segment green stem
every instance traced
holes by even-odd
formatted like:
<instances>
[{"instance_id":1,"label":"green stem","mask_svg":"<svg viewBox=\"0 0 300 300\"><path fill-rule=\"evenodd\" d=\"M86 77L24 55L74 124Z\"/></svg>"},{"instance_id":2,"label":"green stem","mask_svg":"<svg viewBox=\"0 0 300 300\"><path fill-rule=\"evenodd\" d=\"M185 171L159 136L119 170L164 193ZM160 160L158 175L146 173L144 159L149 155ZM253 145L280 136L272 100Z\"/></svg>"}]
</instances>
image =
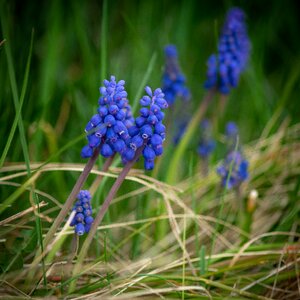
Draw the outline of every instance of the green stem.
<instances>
[{"instance_id":1,"label":"green stem","mask_svg":"<svg viewBox=\"0 0 300 300\"><path fill-rule=\"evenodd\" d=\"M103 3L102 23L101 26L101 58L100 62L101 68L101 79L106 78L107 68L107 23L108 17L107 19L108 12L107 14L108 9L107 0L104 0Z\"/></svg>"},{"instance_id":2,"label":"green stem","mask_svg":"<svg viewBox=\"0 0 300 300\"><path fill-rule=\"evenodd\" d=\"M215 89L208 91L198 109L194 115L187 128L183 137L182 138L180 143L176 149L172 160L171 161L166 178L166 183L172 184L177 181L178 171L180 162L184 157L184 153L189 143L192 138L194 133L198 126L202 117L207 110L208 106L212 99L215 93Z\"/></svg>"}]
</instances>

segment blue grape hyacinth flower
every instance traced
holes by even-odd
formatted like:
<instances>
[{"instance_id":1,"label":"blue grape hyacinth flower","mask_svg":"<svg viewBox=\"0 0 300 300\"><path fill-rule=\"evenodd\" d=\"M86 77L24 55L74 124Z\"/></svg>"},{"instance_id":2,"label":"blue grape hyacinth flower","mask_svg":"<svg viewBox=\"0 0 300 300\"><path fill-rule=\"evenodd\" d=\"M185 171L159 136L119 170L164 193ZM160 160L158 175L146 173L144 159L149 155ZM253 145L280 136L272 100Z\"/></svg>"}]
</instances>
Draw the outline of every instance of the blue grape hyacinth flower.
<instances>
[{"instance_id":1,"label":"blue grape hyacinth flower","mask_svg":"<svg viewBox=\"0 0 300 300\"><path fill-rule=\"evenodd\" d=\"M156 89L153 93L151 88L147 86L145 90L147 94L140 99L140 103L142 107L140 110L140 114L135 120L135 125L128 129L131 137L129 145L134 154L140 147L144 147L142 154L144 158L144 166L146 170L152 170L154 167L154 162L155 158L163 153L163 143L165 139L166 126L163 124L164 114L162 110L168 107L168 103L165 99L165 95L160 88Z\"/></svg>"},{"instance_id":2,"label":"blue grape hyacinth flower","mask_svg":"<svg viewBox=\"0 0 300 300\"><path fill-rule=\"evenodd\" d=\"M240 75L245 68L247 64L251 47L247 32L247 29L245 21L245 13L239 8L233 8L228 11L226 18L218 44L218 53L210 56L207 62L207 79L203 86L207 89L215 88L222 94L228 94L232 88L237 87Z\"/></svg>"},{"instance_id":3,"label":"blue grape hyacinth flower","mask_svg":"<svg viewBox=\"0 0 300 300\"><path fill-rule=\"evenodd\" d=\"M202 121L200 125L200 140L199 145L197 151L201 158L206 159L208 158L215 148L216 144L215 141L212 137L211 128L211 124L209 120L207 119L206 119Z\"/></svg>"},{"instance_id":4,"label":"blue grape hyacinth flower","mask_svg":"<svg viewBox=\"0 0 300 300\"><path fill-rule=\"evenodd\" d=\"M88 233L94 220L92 216L91 199L91 195L89 191L87 190L81 190L78 195L77 198L78 199L73 208L73 211L77 211L73 219L70 224L70 226L74 226L75 233L80 236L84 234L84 233Z\"/></svg>"},{"instance_id":5,"label":"blue grape hyacinth flower","mask_svg":"<svg viewBox=\"0 0 300 300\"><path fill-rule=\"evenodd\" d=\"M103 81L104 86L100 88L101 97L99 99L98 113L93 116L86 126L85 130L87 134L88 145L84 146L81 152L82 158L87 158L91 157L95 148L100 147L100 154L105 158L113 156L115 153L119 153L122 157L126 156L128 150L127 143L130 138L128 130L134 123L134 121L124 85L125 85L125 80L116 81L115 76L111 76L110 81L106 80Z\"/></svg>"},{"instance_id":6,"label":"blue grape hyacinth flower","mask_svg":"<svg viewBox=\"0 0 300 300\"><path fill-rule=\"evenodd\" d=\"M178 56L176 46L172 45L165 46L165 60L166 58L165 68L162 80L163 85L162 90L165 95L165 98L169 105L171 105L175 102L176 98L182 98L182 100L187 101L190 99L190 93L189 89L185 86L186 81L185 77L182 73L179 66L178 60Z\"/></svg>"},{"instance_id":7,"label":"blue grape hyacinth flower","mask_svg":"<svg viewBox=\"0 0 300 300\"><path fill-rule=\"evenodd\" d=\"M221 178L221 185L230 189L239 187L241 183L247 179L249 175L248 174L248 161L245 159L240 151L232 151L230 152L229 152L221 166L217 168L217 172L218 174Z\"/></svg>"}]
</instances>

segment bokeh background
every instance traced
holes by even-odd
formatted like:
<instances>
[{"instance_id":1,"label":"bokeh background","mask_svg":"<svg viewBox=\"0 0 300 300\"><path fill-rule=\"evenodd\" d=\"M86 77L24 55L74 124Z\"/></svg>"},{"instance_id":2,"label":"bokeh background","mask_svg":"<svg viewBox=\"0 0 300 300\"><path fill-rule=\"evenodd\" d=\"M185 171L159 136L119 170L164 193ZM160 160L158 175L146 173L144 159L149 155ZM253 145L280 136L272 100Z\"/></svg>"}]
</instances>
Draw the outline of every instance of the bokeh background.
<instances>
[{"instance_id":1,"label":"bokeh background","mask_svg":"<svg viewBox=\"0 0 300 300\"><path fill-rule=\"evenodd\" d=\"M217 38L227 9L234 5L242 8L246 11L249 33L252 43L252 53L249 69L241 80L239 88L232 92L227 110L227 117L239 123L246 140L257 138L279 103L284 100L284 113L289 115L294 122L298 117L300 112L298 96L300 87L298 78L289 89L289 84L299 69L300 43L299 38L300 22L299 3L295 1L274 1L270 2L252 1L109 1L107 19L107 40L103 42L101 28L102 20L102 1L1 1L1 21L6 23L7 33L5 37L1 28L1 41L4 37L11 48L18 87L21 89L32 29L35 31L33 55L29 81L23 112L23 117L33 160L45 159L55 150L77 135L97 106L98 89L103 79L113 74L126 81L130 102L134 101L141 79L145 73L151 57L156 54L156 59L148 84L154 87L160 86L164 60L163 47L170 43L175 44L178 48L181 67L193 95L192 99L194 107L198 105L204 92L202 85L205 78L207 57L215 50ZM12 123L3 120L12 120L15 114L4 49L2 45L0 52L0 71L1 93L0 115L2 125L0 129L2 137L6 137ZM17 135L8 157L14 161L22 159ZM65 154L64 159L76 159L77 153L73 148L74 153ZM101 57L104 53L105 65L101 65ZM2 138L0 144L3 149L6 138ZM287 89L288 99L281 99Z\"/></svg>"},{"instance_id":2,"label":"bokeh background","mask_svg":"<svg viewBox=\"0 0 300 300\"><path fill-rule=\"evenodd\" d=\"M225 113L214 130L215 136L224 131L224 123L231 120L237 123L240 129L242 143L248 143L258 138L273 114L279 111L279 117L271 132L275 132L285 118L289 116L291 124L299 121L300 65L300 10L298 1L275 1L269 2L253 1L108 1L106 14L103 14L103 1L1 1L1 40L6 39L5 46L10 47L18 92L20 96L28 55L32 30L34 30L34 37L31 67L22 112L24 127L31 161L43 161L48 160L66 162L84 162L79 155L81 147L86 143L84 137L62 152L57 152L83 134L83 130L90 117L96 111L100 87L103 80L113 74L119 79L124 79L131 104L139 100L141 83L150 65L150 71L147 84L155 89L161 85L164 62L164 47L169 44L177 45L179 55L179 61L192 95L189 112L192 118L192 113L198 107L205 92L203 85L206 74L206 60L215 50L226 12L231 6L238 6L245 10L252 47L252 51L248 69L242 76L238 88L232 90ZM1 133L0 149L4 149L16 111L14 106L6 53L3 44L0 49L0 103ZM10 162L24 161L19 133L17 129L5 161ZM67 186L70 178L60 174L60 181L53 175L57 184L55 192L65 197L71 187L62 188L59 183L62 179ZM213 118L218 112L215 102L209 109L207 116ZM196 153L198 137L196 135L188 151ZM53 179L49 175L41 184L45 189ZM213 160L221 159L224 152L217 150ZM177 116L173 121L176 128ZM164 179L164 173L158 177Z\"/></svg>"}]
</instances>

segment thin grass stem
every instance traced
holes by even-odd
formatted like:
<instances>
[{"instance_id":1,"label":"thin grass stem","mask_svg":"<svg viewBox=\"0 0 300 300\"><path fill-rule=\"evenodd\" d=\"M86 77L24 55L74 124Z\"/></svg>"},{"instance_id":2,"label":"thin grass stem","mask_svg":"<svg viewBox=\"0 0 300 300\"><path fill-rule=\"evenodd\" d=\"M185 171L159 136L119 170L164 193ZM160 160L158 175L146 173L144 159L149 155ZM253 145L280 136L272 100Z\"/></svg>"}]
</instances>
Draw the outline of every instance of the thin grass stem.
<instances>
[{"instance_id":1,"label":"thin grass stem","mask_svg":"<svg viewBox=\"0 0 300 300\"><path fill-rule=\"evenodd\" d=\"M228 189L228 185L235 162L234 157L231 162L230 162L228 174L226 179L225 186L223 189L223 192L221 198L221 202L219 211L218 216L218 220L221 220L224 208L225 200L224 202ZM220 224L218 221L216 224L215 230L213 234L212 243L210 254L210 257L213 253L215 245L217 232L218 232ZM234 151L236 152L238 148L239 142L239 138L237 135L235 147ZM209 260L208 264L208 266L210 262L210 258Z\"/></svg>"},{"instance_id":2,"label":"thin grass stem","mask_svg":"<svg viewBox=\"0 0 300 300\"><path fill-rule=\"evenodd\" d=\"M193 135L203 116L207 110L210 103L215 94L215 90L213 89L207 92L202 101L198 109L189 123L185 132L185 133L176 149L169 166L166 178L166 182L170 184L176 183L178 175L178 170L180 162L184 157L184 153L190 141L193 137Z\"/></svg>"},{"instance_id":3,"label":"thin grass stem","mask_svg":"<svg viewBox=\"0 0 300 300\"><path fill-rule=\"evenodd\" d=\"M94 195L102 181L103 177L103 175L98 175L94 181L93 182L89 190L92 196ZM109 168L112 164L113 160L115 156L114 156L107 158L103 166L101 171L103 172L107 172Z\"/></svg>"}]
</instances>

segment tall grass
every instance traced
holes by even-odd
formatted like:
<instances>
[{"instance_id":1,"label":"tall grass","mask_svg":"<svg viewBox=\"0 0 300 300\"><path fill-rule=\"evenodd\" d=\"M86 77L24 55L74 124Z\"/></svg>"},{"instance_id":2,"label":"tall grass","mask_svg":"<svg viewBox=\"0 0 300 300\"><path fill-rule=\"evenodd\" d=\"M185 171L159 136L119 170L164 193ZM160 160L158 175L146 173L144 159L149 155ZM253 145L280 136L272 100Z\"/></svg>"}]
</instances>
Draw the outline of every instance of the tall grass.
<instances>
[{"instance_id":1,"label":"tall grass","mask_svg":"<svg viewBox=\"0 0 300 300\"><path fill-rule=\"evenodd\" d=\"M0 112L1 116L0 165L0 252L0 297L17 299L53 296L57 298L118 299L176 298L189 299L300 299L299 260L299 211L300 167L299 81L300 44L298 36L299 16L295 3L275 2L267 7L259 1L240 4L248 16L248 26L252 44L252 53L250 63L237 88L230 94L224 114L216 112L218 97L211 98L204 110L202 100L205 93L202 87L206 70L206 59L215 48L216 39L226 11L233 2L166 1L150 1L132 2L110 1L34 3L0 2L1 25L0 42ZM85 237L75 239L72 228L66 225L66 217L50 242L51 248L44 248L45 238L86 163L80 157L80 150L84 143L84 128L91 115L96 111L99 88L103 79L113 74L125 80L130 102L136 112L145 84L155 88L161 85L162 67L164 63L163 47L170 42L177 46L181 66L192 94L190 125L180 144L174 146L168 133L165 152L154 172L144 172L140 161L131 169L109 209L109 213L99 227L78 272L78 259ZM250 166L250 178L241 187L240 200L232 190L220 195L218 176L214 170L225 155L224 138L224 124L230 120L235 121L241 129L240 139ZM203 177L196 149L199 138L199 121L204 116L217 119L213 129L217 142L217 149L210 162L208 175ZM101 185L94 191L93 204L97 212L123 167L117 158L108 171L101 171L104 161L100 160L83 186L87 190L98 175L104 176ZM254 204L249 202L251 189L259 192ZM47 252L40 265L32 262L42 252ZM242 221L239 201L245 204ZM177 103L174 111L182 109L181 103ZM251 205L252 212L247 214L247 205Z\"/></svg>"}]
</instances>

